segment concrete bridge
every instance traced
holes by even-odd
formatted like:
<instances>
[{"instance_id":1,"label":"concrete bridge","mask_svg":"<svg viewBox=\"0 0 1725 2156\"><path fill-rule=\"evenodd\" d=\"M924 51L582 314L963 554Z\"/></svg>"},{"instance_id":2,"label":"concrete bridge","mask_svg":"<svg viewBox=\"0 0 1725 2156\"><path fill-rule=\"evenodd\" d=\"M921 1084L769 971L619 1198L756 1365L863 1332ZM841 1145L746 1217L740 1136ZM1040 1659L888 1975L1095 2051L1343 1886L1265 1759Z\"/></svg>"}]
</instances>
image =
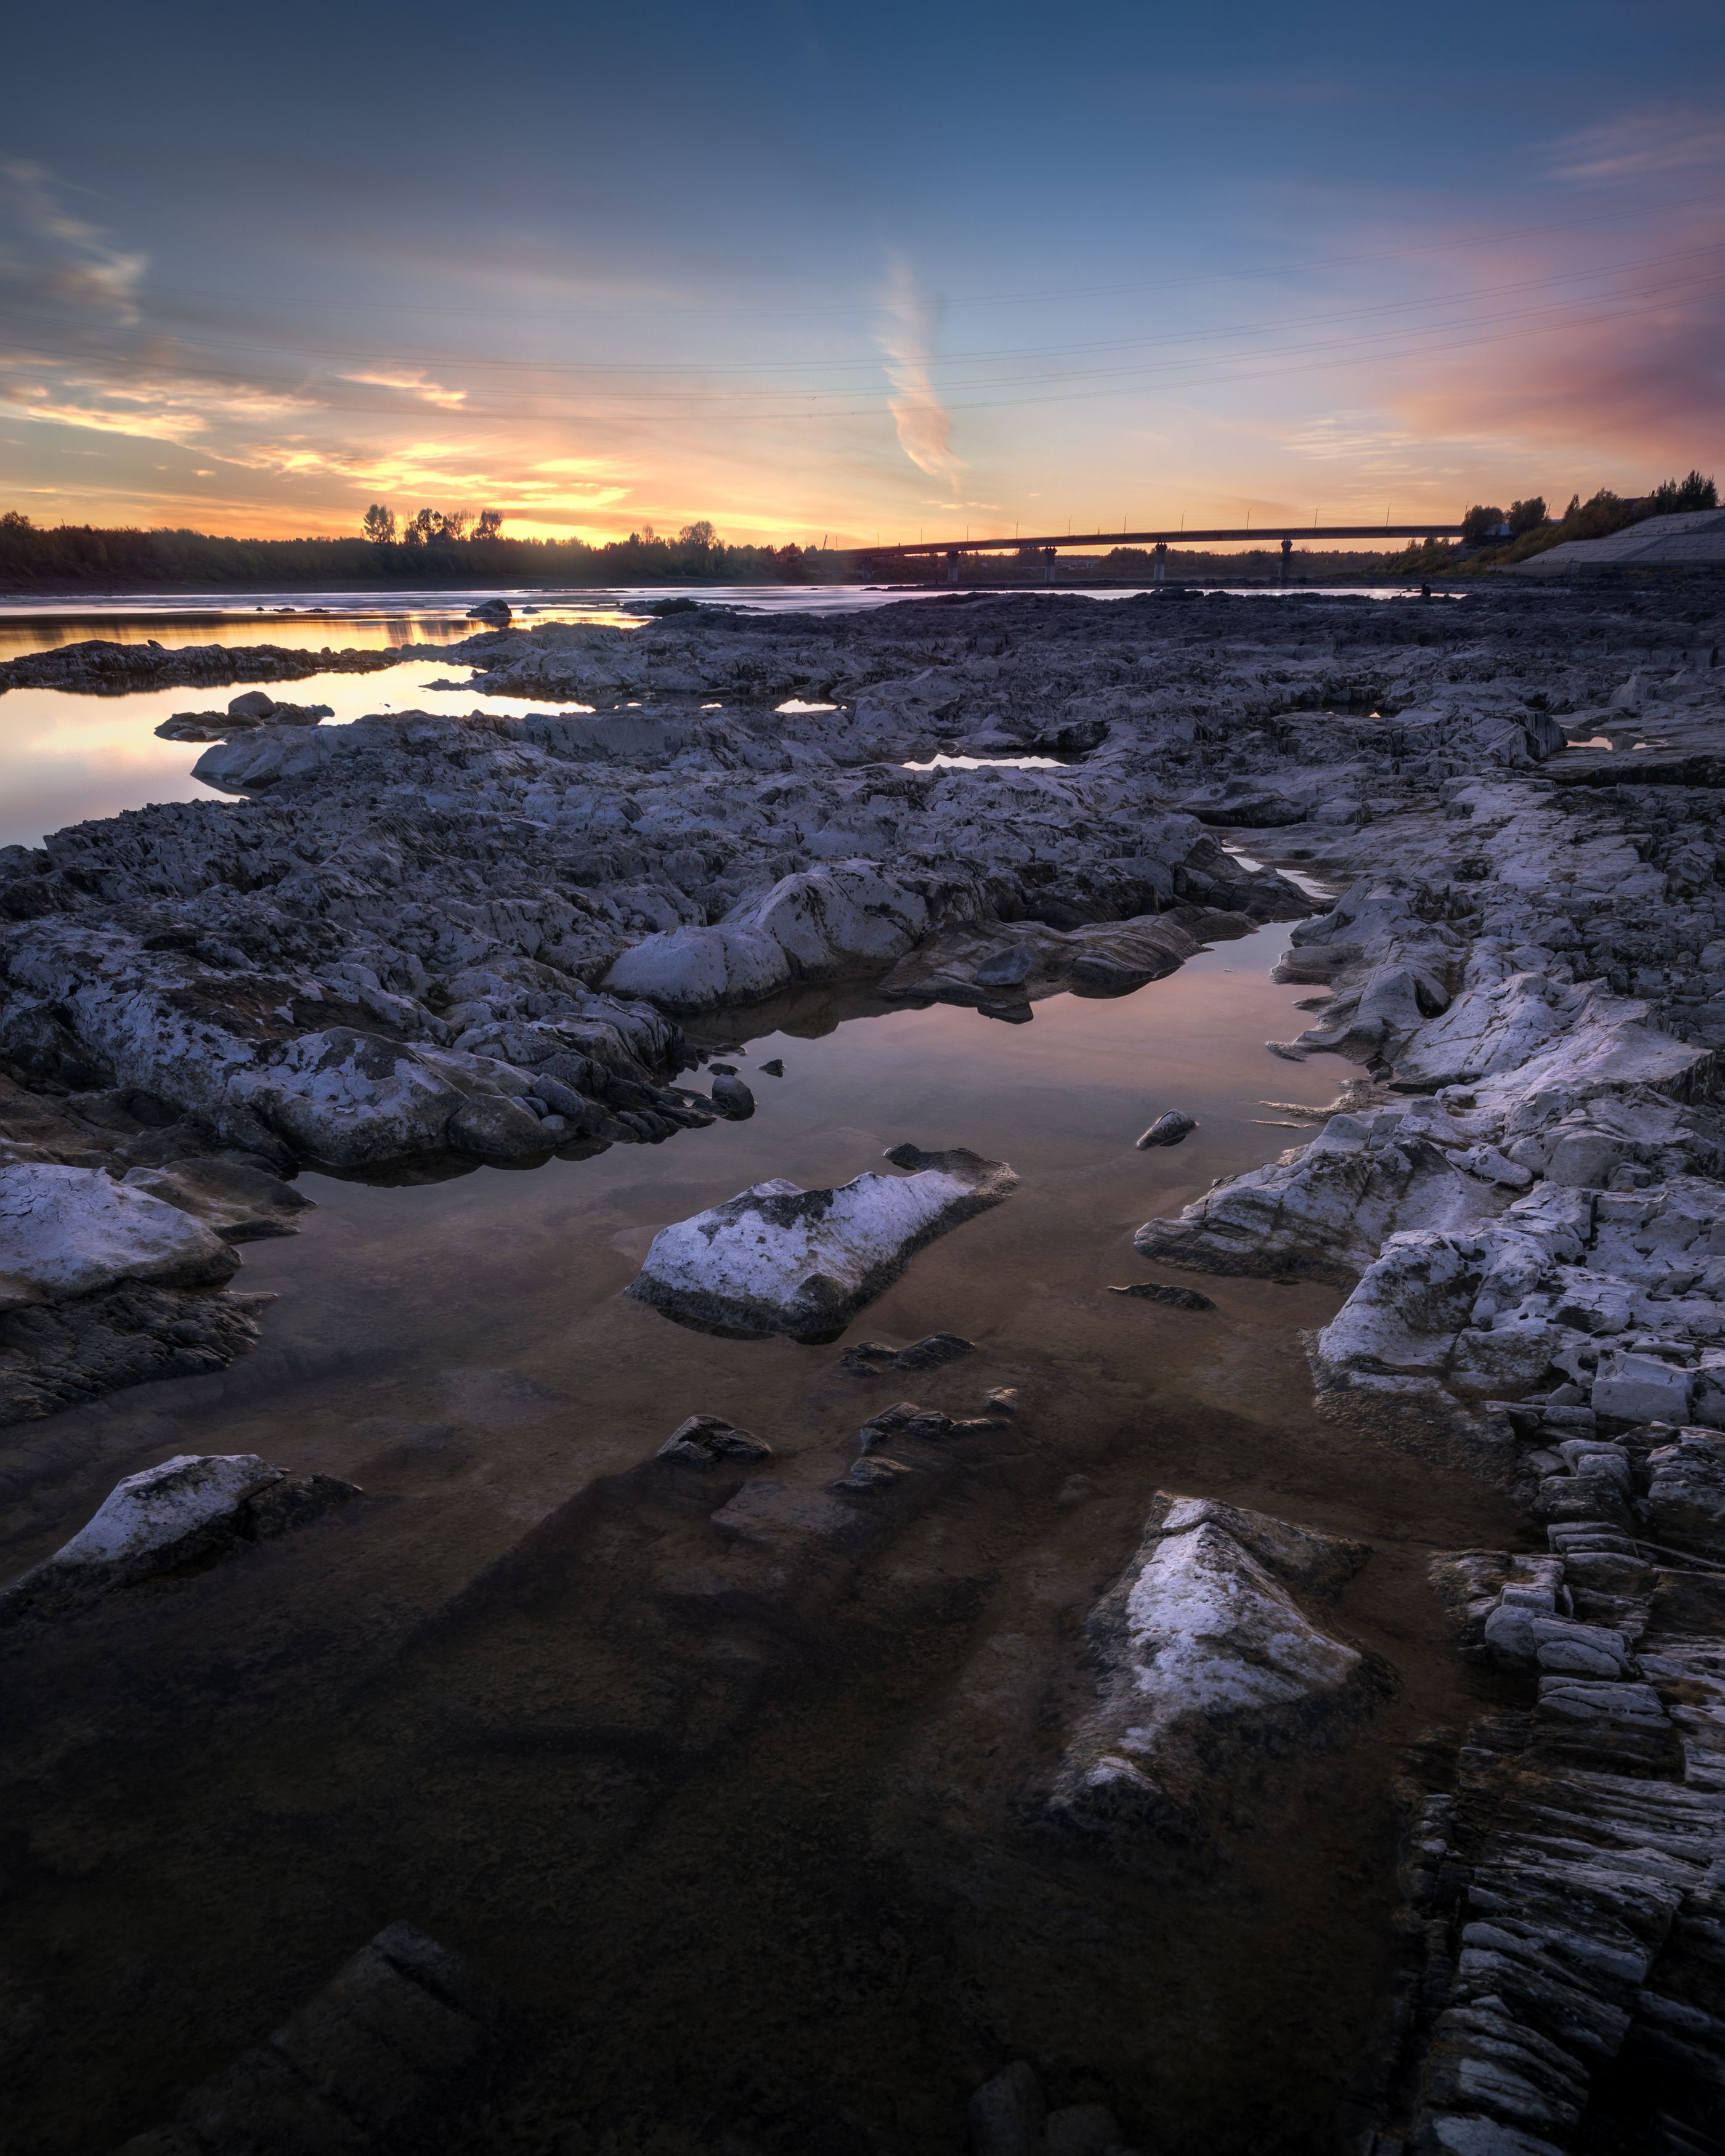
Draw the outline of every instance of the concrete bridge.
<instances>
[{"instance_id":1,"label":"concrete bridge","mask_svg":"<svg viewBox=\"0 0 1725 2156\"><path fill-rule=\"evenodd\" d=\"M1391 523L1297 526L1274 522L1257 527L1126 531L922 542L867 549L876 562L946 559L949 583L957 584L962 557L1003 552L1040 558L1045 581L1052 582L1055 556L1060 548L1091 550L1126 546L1147 546L1153 549L1152 582L1163 581L1169 547L1230 543L1280 543L1281 581L1286 583L1294 542L1351 539L1414 540L1460 539L1462 526L1428 523L1395 525Z\"/></svg>"}]
</instances>

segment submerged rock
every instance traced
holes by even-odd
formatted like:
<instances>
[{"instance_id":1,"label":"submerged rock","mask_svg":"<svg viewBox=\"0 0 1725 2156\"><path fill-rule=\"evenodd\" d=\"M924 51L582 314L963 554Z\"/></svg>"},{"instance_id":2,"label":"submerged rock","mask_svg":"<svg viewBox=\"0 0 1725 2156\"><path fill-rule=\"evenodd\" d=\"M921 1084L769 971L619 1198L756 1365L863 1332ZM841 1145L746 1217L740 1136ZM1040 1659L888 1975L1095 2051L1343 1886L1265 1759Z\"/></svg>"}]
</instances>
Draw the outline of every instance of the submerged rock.
<instances>
[{"instance_id":1,"label":"submerged rock","mask_svg":"<svg viewBox=\"0 0 1725 2156\"><path fill-rule=\"evenodd\" d=\"M858 1310L896 1278L916 1249L1009 1195L1019 1179L1011 1168L963 1149L930 1153L901 1144L884 1157L912 1173L903 1178L868 1173L839 1188L805 1189L782 1178L766 1182L656 1235L640 1273L624 1292L687 1324L742 1337L781 1333L810 1342L834 1339Z\"/></svg>"},{"instance_id":2,"label":"submerged rock","mask_svg":"<svg viewBox=\"0 0 1725 2156\"><path fill-rule=\"evenodd\" d=\"M206 1224L230 1244L297 1233L300 1214L315 1209L315 1202L294 1186L259 1168L233 1160L196 1157L128 1170L121 1183L176 1207Z\"/></svg>"},{"instance_id":3,"label":"submerged rock","mask_svg":"<svg viewBox=\"0 0 1725 2156\"><path fill-rule=\"evenodd\" d=\"M1173 1307L1197 1312L1213 1310L1215 1306L1213 1300L1192 1289L1153 1282L1137 1282L1109 1287L1109 1292L1158 1303Z\"/></svg>"},{"instance_id":4,"label":"submerged rock","mask_svg":"<svg viewBox=\"0 0 1725 2156\"><path fill-rule=\"evenodd\" d=\"M890 1371L909 1372L932 1370L974 1352L974 1343L951 1332L935 1332L900 1350L876 1342L861 1342L847 1348L841 1358L843 1368L856 1375L873 1375Z\"/></svg>"},{"instance_id":5,"label":"submerged rock","mask_svg":"<svg viewBox=\"0 0 1725 2156\"><path fill-rule=\"evenodd\" d=\"M389 1924L342 1966L329 1984L266 2039L188 2092L173 2123L129 2140L116 2156L285 2156L313 2151L385 2152L425 2147L439 2138L461 2098L481 2094L486 2060L510 2032L509 2017L499 1996L465 1963L411 1925Z\"/></svg>"}]
</instances>

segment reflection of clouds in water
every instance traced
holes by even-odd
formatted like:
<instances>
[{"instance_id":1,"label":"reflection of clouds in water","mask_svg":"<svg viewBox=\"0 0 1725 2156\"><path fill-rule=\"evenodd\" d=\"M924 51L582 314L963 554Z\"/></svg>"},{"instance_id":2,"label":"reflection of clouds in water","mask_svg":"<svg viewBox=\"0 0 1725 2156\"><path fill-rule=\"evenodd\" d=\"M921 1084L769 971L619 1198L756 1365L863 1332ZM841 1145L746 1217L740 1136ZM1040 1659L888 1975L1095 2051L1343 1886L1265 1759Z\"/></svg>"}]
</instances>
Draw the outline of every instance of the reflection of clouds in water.
<instances>
[{"instance_id":1,"label":"reflection of clouds in water","mask_svg":"<svg viewBox=\"0 0 1725 2156\"><path fill-rule=\"evenodd\" d=\"M15 689L0 696L0 762L7 778L0 803L0 844L39 844L44 834L72 824L156 803L189 800L230 803L191 776L208 744L160 740L153 729L178 711L224 711L246 684L154 689L115 697L96 697L55 690ZM286 702L328 704L335 715L325 726L344 725L364 716L419 710L441 716L463 716L475 710L511 716L589 711L591 706L478 695L464 679L441 690L429 685L472 671L433 660L369 675L330 674L265 685L266 692Z\"/></svg>"}]
</instances>

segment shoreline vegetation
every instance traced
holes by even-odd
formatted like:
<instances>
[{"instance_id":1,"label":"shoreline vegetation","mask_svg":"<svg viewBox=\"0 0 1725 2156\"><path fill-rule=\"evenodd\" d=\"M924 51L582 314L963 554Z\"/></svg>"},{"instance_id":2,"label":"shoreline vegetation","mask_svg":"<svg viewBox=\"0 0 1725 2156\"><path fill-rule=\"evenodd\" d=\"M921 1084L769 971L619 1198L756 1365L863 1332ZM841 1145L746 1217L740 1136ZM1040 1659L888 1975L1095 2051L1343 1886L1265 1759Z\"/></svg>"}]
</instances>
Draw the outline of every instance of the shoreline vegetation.
<instances>
[{"instance_id":1,"label":"shoreline vegetation","mask_svg":"<svg viewBox=\"0 0 1725 2156\"><path fill-rule=\"evenodd\" d=\"M0 515L0 593L69 593L95 586L107 590L347 588L562 589L714 583L806 584L889 582L916 586L947 583L945 562L884 559L874 550L727 544L705 519L663 537L649 526L606 543L504 536L501 513L423 510L401 525L385 504L367 508L360 536L268 539L211 535L187 530L38 526L16 509ZM1584 504L1577 494L1557 519L1540 495L1514 501L1508 511L1479 504L1466 511L1462 542L1430 541L1381 553L1297 549L1294 559L1296 583L1472 574L1512 567L1564 542L1604 537L1650 517L1718 506L1717 484L1695 470L1631 498L1601 488ZM1170 547L1163 564L1166 578L1274 583L1281 578L1280 546L1231 554ZM1055 583L1150 581L1157 559L1148 548L1122 545L1106 553L1061 557ZM1045 583L1040 553L965 559L964 583Z\"/></svg>"}]
</instances>

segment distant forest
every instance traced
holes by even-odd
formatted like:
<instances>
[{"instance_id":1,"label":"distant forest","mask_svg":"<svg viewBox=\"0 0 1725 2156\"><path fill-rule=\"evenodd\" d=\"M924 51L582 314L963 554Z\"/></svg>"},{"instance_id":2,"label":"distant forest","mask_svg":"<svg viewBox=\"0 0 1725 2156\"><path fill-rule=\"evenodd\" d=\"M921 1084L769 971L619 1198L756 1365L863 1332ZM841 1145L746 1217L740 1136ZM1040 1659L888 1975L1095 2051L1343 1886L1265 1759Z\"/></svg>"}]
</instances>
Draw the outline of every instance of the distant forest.
<instances>
[{"instance_id":1,"label":"distant forest","mask_svg":"<svg viewBox=\"0 0 1725 2156\"><path fill-rule=\"evenodd\" d=\"M697 583L804 583L829 580L852 557L802 548L726 545L708 522L689 525L674 538L660 537L649 527L606 545L506 537L495 511L473 516L426 510L398 531L393 516L380 505L367 512L368 536L274 540L210 536L187 530L106 529L74 524L41 528L15 510L0 516L0 589L60 592L91 585L111 588L496 587L547 588Z\"/></svg>"},{"instance_id":2,"label":"distant forest","mask_svg":"<svg viewBox=\"0 0 1725 2156\"><path fill-rule=\"evenodd\" d=\"M606 544L506 537L501 513L421 510L403 523L382 503L367 510L361 536L270 540L206 535L189 530L38 526L16 510L0 515L0 590L59 593L93 586L112 589L497 588L545 588L700 583L947 583L945 560L906 561L861 550L727 545L706 520L662 537L649 526ZM1574 496L1561 517L1549 516L1543 497L1468 509L1460 545L1442 540L1388 554L1297 548L1289 567L1296 582L1472 572L1514 564L1563 541L1598 538L1654 516L1717 506L1716 483L1694 470L1634 498L1601 490L1585 503ZM1164 570L1169 578L1271 583L1280 579L1280 547L1224 554L1169 547ZM1104 557L1063 555L1055 564L1057 583L1150 580L1154 558L1144 547L1117 547ZM964 583L1043 583L1041 555L1026 548L1017 557L966 557L960 571Z\"/></svg>"}]
</instances>

